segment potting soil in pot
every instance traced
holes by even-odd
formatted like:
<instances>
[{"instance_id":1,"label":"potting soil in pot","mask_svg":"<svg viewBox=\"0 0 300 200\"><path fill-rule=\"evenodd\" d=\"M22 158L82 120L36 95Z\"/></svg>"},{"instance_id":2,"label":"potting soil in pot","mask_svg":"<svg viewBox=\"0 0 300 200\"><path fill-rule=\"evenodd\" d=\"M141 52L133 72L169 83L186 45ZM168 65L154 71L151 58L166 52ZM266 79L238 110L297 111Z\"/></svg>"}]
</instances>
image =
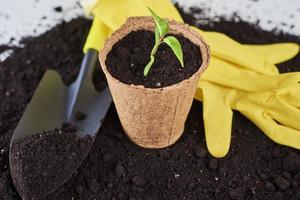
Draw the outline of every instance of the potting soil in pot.
<instances>
[{"instance_id":1,"label":"potting soil in pot","mask_svg":"<svg viewBox=\"0 0 300 200\"><path fill-rule=\"evenodd\" d=\"M197 72L202 63L199 47L183 36L175 35L182 47L184 64L183 68L170 47L163 43L159 47L155 55L155 61L147 76L144 76L143 71L150 59L149 55L155 43L155 37L153 32L141 30L130 33L115 44L110 52L108 53L106 63L108 70L112 76L122 82L127 84L142 85L148 88L157 88L169 86L191 77L195 73Z\"/></svg>"},{"instance_id":2,"label":"potting soil in pot","mask_svg":"<svg viewBox=\"0 0 300 200\"><path fill-rule=\"evenodd\" d=\"M289 199L296 200L300 199L300 153L296 150L275 144L250 122L238 113L234 114L231 148L229 153L224 159L216 159L210 156L205 145L201 103L195 101L187 121L183 138L170 148L162 150L150 150L137 147L125 137L114 108L111 108L89 154L75 174L59 189L42 200L88 200L92 199L103 200L121 199L148 200L170 200L185 199L189 200L206 199L252 199L272 200L277 199ZM24 40L25 48L15 50L14 54L4 62L0 63L0 194L0 200L17 200L21 199L17 193L11 179L8 158L9 144L11 135L45 70L50 67L59 71L63 76L65 82L70 84L77 75L82 57L82 48L90 22L83 19L77 19L67 23L63 23L40 37ZM210 23L199 28L224 32L240 42L247 43L293 42L300 43L299 37L281 33L276 34L260 30L255 25L251 25L244 22L232 22L221 20L220 22ZM300 54L296 58L279 66L281 71L297 71L296 66L300 66ZM197 25L191 13L183 15L186 22ZM97 73L97 85L103 84L101 74Z\"/></svg>"}]
</instances>

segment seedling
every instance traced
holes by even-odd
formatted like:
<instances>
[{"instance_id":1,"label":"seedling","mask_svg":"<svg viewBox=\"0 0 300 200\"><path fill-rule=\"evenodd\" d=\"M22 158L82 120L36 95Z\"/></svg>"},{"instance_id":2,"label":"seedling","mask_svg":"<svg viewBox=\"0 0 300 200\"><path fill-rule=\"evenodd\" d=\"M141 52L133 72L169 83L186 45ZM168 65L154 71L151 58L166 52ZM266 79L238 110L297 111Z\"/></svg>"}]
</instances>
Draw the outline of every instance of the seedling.
<instances>
[{"instance_id":1,"label":"seedling","mask_svg":"<svg viewBox=\"0 0 300 200\"><path fill-rule=\"evenodd\" d=\"M152 15L154 19L155 23L155 44L151 52L150 56L150 60L149 62L144 69L144 76L147 76L148 73L155 60L154 56L158 49L161 43L166 43L172 50L176 56L180 63L182 67L184 67L183 56L181 45L177 39L173 36L169 36L165 37L169 30L169 26L167 21L161 18L156 14L149 8L148 8Z\"/></svg>"}]
</instances>

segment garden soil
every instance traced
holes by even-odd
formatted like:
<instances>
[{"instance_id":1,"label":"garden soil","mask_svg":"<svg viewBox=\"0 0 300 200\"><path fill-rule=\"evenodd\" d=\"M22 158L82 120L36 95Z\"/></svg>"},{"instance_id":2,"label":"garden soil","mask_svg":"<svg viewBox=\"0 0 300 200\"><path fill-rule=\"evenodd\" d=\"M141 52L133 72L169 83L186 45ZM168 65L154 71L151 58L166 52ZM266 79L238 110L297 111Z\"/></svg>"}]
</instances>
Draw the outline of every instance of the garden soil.
<instances>
[{"instance_id":1,"label":"garden soil","mask_svg":"<svg viewBox=\"0 0 300 200\"><path fill-rule=\"evenodd\" d=\"M142 85L147 88L159 88L169 86L189 78L197 72L202 63L200 48L185 37L179 35L175 36L181 44L183 53L184 67L182 67L179 61L169 46L164 43L160 45L155 55L155 60L147 76L144 76L143 72L144 68L148 63L150 59L149 56L155 43L155 37L153 32L144 30L136 31L130 33L115 44L113 46L112 50L107 54L106 65L109 72L113 77L126 84Z\"/></svg>"},{"instance_id":2,"label":"garden soil","mask_svg":"<svg viewBox=\"0 0 300 200\"><path fill-rule=\"evenodd\" d=\"M82 138L78 137L75 133L77 131L77 127L71 124L64 123L62 127L58 129L51 130L25 137L25 138L15 140L10 147L11 154L10 163L13 182L18 191L24 199L35 199L43 197L48 193L59 186L69 177L70 173L82 160L89 149L93 141L92 136L86 136Z\"/></svg>"},{"instance_id":3,"label":"garden soil","mask_svg":"<svg viewBox=\"0 0 300 200\"><path fill-rule=\"evenodd\" d=\"M207 151L205 143L201 103L194 101L183 136L177 143L169 148L161 150L153 150L140 148L128 140L122 129L114 107L111 107L94 143L90 152L78 170L62 187L42 200L117 200L121 199L130 200L153 200L168 199L172 200L235 199L259 199L264 200L285 199L300 200L300 152L294 149L275 144L249 121L239 113L234 113L231 148L229 153L224 159L214 159ZM0 200L21 200L14 186L10 174L8 152L11 135L42 76L46 69L50 68L58 71L63 77L65 83L70 84L77 76L82 57L82 48L90 26L91 22L80 18L61 24L39 37L24 39L24 48L16 49L11 57L0 63ZM261 30L256 25L243 22L219 20L215 23L209 22L204 25L199 25L197 20L190 14L182 13L186 22L196 25L205 30L212 30L224 32L240 42L258 44L278 42L293 42L300 43L299 37L277 32L269 32ZM300 64L300 54L296 58L278 66L281 71L297 71ZM95 78L96 88L103 88L105 78L97 67ZM192 13L200 13L200 9L193 9Z\"/></svg>"}]
</instances>

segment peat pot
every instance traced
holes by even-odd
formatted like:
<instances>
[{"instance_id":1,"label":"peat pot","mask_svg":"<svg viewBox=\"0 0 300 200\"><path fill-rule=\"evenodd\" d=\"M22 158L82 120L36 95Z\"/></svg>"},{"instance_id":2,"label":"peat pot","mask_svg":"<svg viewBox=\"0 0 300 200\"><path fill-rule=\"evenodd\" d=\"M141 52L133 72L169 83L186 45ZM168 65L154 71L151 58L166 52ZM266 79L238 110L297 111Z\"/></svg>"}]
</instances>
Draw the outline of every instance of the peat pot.
<instances>
[{"instance_id":1,"label":"peat pot","mask_svg":"<svg viewBox=\"0 0 300 200\"><path fill-rule=\"evenodd\" d=\"M207 67L210 59L210 52L208 46L200 35L191 29L188 25L169 20L169 33L183 36L198 46L202 60L201 65L198 70L190 77L172 85L160 88L147 88L142 85L125 84L112 76L109 72L106 63L107 55L115 44L132 31L145 30L154 31L155 23L151 17L130 17L123 26L113 33L105 43L104 47L99 54L100 63L107 80L117 112L124 130L128 137L137 145L147 148L162 148L167 147L175 143L183 133L185 122L192 104L198 81L201 75Z\"/></svg>"}]
</instances>

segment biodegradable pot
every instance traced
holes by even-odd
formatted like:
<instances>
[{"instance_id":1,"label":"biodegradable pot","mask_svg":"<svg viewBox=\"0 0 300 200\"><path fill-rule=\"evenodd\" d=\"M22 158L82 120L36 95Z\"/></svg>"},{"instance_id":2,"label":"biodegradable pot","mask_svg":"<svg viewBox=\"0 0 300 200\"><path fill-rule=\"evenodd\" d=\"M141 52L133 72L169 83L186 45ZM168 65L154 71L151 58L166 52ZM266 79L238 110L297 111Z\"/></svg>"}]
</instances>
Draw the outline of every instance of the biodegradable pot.
<instances>
[{"instance_id":1,"label":"biodegradable pot","mask_svg":"<svg viewBox=\"0 0 300 200\"><path fill-rule=\"evenodd\" d=\"M162 148L167 147L173 144L179 139L183 132L186 119L192 104L198 81L201 75L208 66L210 55L209 47L198 33L190 29L188 25L169 20L169 33L173 34L182 35L198 46L202 56L202 63L198 71L189 78L170 86L159 88L146 88L141 85L129 85L121 82L115 78L107 71L106 60L107 55L111 50L114 44L131 32L139 30L148 30L153 31L155 26L152 17L130 17L122 27L113 33L109 39L105 43L104 48L100 51L99 58L104 73L105 73L117 112L124 130L130 139L137 145L147 148Z\"/></svg>"}]
</instances>

